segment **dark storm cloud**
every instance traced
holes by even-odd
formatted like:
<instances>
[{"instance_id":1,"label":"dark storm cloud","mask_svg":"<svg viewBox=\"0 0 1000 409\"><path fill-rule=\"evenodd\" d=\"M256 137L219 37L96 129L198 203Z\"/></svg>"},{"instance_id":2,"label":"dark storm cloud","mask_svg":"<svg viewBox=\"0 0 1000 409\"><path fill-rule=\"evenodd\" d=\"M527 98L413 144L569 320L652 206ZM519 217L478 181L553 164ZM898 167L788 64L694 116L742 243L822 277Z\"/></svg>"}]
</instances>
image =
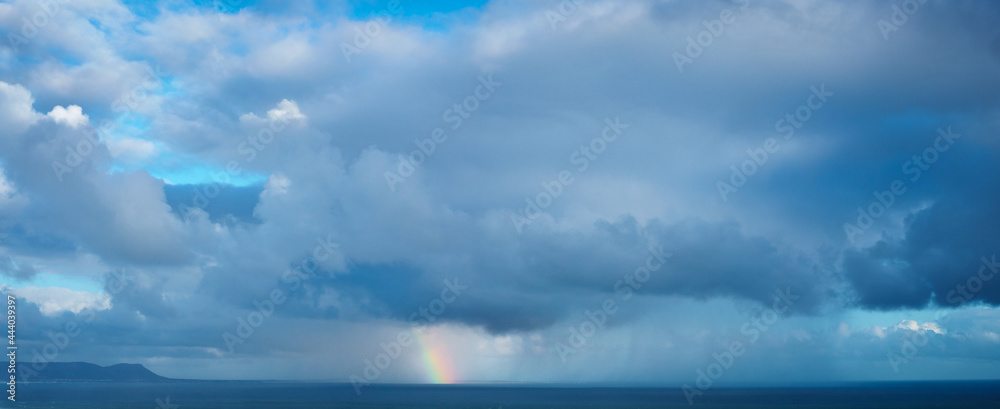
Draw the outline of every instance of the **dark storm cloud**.
<instances>
[{"instance_id":1,"label":"dark storm cloud","mask_svg":"<svg viewBox=\"0 0 1000 409\"><path fill-rule=\"evenodd\" d=\"M957 195L941 200L907 218L905 237L883 239L873 246L860 251L848 251L845 255L843 267L857 292L862 305L876 309L921 308L932 302L937 306L958 307L966 303L982 302L994 305L1000 304L1000 288L993 279L1000 269L997 257L1000 252L997 247L1000 242L997 207L999 203L993 190L986 195L972 198Z\"/></svg>"},{"instance_id":2,"label":"dark storm cloud","mask_svg":"<svg viewBox=\"0 0 1000 409\"><path fill-rule=\"evenodd\" d=\"M408 321L452 282L467 288L437 321L455 321L500 333L543 329L608 297L634 293L638 296L681 296L697 298L732 297L770 303L776 289L790 289L803 300L794 306L797 312L813 313L839 296L831 274L792 249L781 249L762 238L744 236L736 223L711 223L693 220L669 224L654 220L644 227L631 217L612 222L600 222L587 232L531 234L522 244L499 250L482 238L462 245L468 252L459 256L476 261L446 269L415 265L351 265L350 274L309 279L305 285L315 291L298 291L292 295L315 306L326 290L335 290L346 299L353 299L376 316L388 315L397 320ZM657 267L638 291L626 285L626 276L634 284L637 269L647 267L650 257L664 259L650 262ZM329 306L325 314L293 307L282 313L314 317L338 318L337 307Z\"/></svg>"}]
</instances>

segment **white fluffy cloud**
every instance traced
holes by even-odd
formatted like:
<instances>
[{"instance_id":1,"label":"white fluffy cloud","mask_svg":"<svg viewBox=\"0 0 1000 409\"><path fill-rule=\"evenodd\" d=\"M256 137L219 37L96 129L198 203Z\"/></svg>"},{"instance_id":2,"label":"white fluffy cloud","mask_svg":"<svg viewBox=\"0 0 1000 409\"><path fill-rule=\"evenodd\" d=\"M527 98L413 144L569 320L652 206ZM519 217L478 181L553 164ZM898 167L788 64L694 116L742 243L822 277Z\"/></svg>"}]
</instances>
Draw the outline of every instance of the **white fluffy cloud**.
<instances>
[{"instance_id":1,"label":"white fluffy cloud","mask_svg":"<svg viewBox=\"0 0 1000 409\"><path fill-rule=\"evenodd\" d=\"M67 108L60 106L55 107L46 115L56 122L61 123L76 129L85 126L89 124L89 117L83 113L82 108L76 105L71 105Z\"/></svg>"},{"instance_id":2,"label":"white fluffy cloud","mask_svg":"<svg viewBox=\"0 0 1000 409\"><path fill-rule=\"evenodd\" d=\"M33 287L29 286L12 290L13 293L38 306L41 313L50 316L57 316L65 312L79 313L84 310L101 311L111 308L110 297L106 294L97 294L84 291L79 291L57 287Z\"/></svg>"}]
</instances>

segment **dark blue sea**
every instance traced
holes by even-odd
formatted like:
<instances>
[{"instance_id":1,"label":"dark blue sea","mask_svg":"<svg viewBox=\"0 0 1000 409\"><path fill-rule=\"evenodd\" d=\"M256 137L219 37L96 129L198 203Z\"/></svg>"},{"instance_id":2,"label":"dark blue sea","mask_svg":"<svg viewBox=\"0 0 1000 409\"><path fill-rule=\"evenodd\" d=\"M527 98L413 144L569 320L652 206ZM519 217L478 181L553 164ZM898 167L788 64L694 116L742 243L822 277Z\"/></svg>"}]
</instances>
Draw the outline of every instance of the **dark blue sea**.
<instances>
[{"instance_id":1,"label":"dark blue sea","mask_svg":"<svg viewBox=\"0 0 1000 409\"><path fill-rule=\"evenodd\" d=\"M571 387L540 386L485 385L383 385L366 387L359 397L349 384L269 382L207 382L193 381L165 383L39 383L18 385L16 405L7 400L2 407L91 409L95 408L150 409L241 408L350 408L367 409L400 408L527 409L532 408L635 408L879 408L1000 408L1000 382L960 382L856 384L824 387L769 388L717 388L708 390L690 406L679 388Z\"/></svg>"}]
</instances>

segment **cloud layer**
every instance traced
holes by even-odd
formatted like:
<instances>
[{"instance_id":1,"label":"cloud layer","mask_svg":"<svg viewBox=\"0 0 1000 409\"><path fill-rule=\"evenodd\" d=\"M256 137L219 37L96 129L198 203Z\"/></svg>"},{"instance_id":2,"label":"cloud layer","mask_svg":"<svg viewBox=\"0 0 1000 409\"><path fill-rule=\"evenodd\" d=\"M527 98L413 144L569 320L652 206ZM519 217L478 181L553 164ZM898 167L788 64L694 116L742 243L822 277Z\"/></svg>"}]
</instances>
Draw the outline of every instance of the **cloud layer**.
<instances>
[{"instance_id":1,"label":"cloud layer","mask_svg":"<svg viewBox=\"0 0 1000 409\"><path fill-rule=\"evenodd\" d=\"M775 289L790 291L800 297L749 354L733 381L767 369L778 382L835 367L826 380L899 376L885 356L912 333L929 333L930 342L908 377L996 377L986 364L954 369L956 360L995 361L997 286L998 205L1000 106L1000 8L990 2L925 2L901 18L893 2L747 1L496 1L434 13L409 5L338 3L322 7L258 2L220 9L166 1L142 8L104 0L40 3L24 0L0 5L0 27L12 35L0 48L0 274L23 300L24 340L39 348L68 320L87 321L87 329L59 359L144 362L167 375L344 380L428 307L424 337L450 351L457 372L466 380L686 381L722 344L743 337L742 322L772 305ZM557 346L609 298L621 307L586 345L564 363ZM285 298L242 343L225 342L276 290ZM424 381L416 353L406 356L379 381ZM468 288L435 314L446 280Z\"/></svg>"}]
</instances>

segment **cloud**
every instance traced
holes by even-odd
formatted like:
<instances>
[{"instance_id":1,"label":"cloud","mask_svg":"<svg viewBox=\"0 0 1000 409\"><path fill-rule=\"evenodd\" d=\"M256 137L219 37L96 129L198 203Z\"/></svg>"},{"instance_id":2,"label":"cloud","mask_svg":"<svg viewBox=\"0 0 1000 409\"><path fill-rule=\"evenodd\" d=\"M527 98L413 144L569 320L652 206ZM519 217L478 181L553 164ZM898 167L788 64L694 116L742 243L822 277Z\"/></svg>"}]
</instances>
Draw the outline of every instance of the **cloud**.
<instances>
[{"instance_id":1,"label":"cloud","mask_svg":"<svg viewBox=\"0 0 1000 409\"><path fill-rule=\"evenodd\" d=\"M747 316L770 305L778 288L801 297L731 378L751 379L765 368L792 381L807 376L859 379L888 368L884 353L916 331L934 340L926 353L949 364L966 355L995 365L993 310L977 308L1000 304L1000 287L987 278L998 241L996 171L1000 61L996 57L998 7L991 2L929 3L886 41L877 25L893 11L891 2L870 3L787 1L691 3L637 0L584 2L554 25L549 17L560 1L499 1L437 17L414 12L383 27L362 53L345 58L342 50L373 20L344 16L347 6L261 4L224 14L206 6L158 4L148 8L103 1L71 4L16 52L3 44L0 57L0 246L0 271L28 287L25 317L40 324L25 342L44 342L44 332L99 309L79 347L81 357L157 359L168 372L194 366L215 374L267 375L276 362L287 374L310 379L346 375L383 335L394 336L453 279L469 288L426 330L438 341L454 338L455 363L478 379L684 380L718 346L739 338ZM552 350L585 313L625 294L622 285L656 252L672 252L573 362L564 365ZM220 338L276 289L288 297L252 337L230 354ZM101 295L41 285L40 280L69 281L107 271L125 272L136 278L126 288L106 284ZM855 242L843 229L898 179L906 188ZM15 33L36 3L21 0L3 7L0 25ZM962 134L953 147L921 162L941 126ZM833 93L789 134L777 124L803 115L817 86ZM697 45L709 28L726 8L736 19L707 45ZM417 360L398 365L385 379L422 380ZM726 200L718 195L718 181L731 182L743 165L754 168ZM942 307L956 320L946 322L881 314L922 314ZM601 138L609 119L629 125L613 143ZM536 205L541 215L519 229L511 219ZM89 260L87 274L50 268L74 260ZM701 51L680 73L675 55L688 55L693 40ZM412 174L391 190L385 176L412 166ZM487 98L479 96L484 76L502 84ZM296 281L288 275L304 263L312 272ZM553 185L567 172L573 182Z\"/></svg>"},{"instance_id":2,"label":"cloud","mask_svg":"<svg viewBox=\"0 0 1000 409\"><path fill-rule=\"evenodd\" d=\"M0 118L3 118L3 122L8 125L10 130L15 132L33 124L39 119L39 114L32 109L33 100L29 91L20 85L7 83L0 81L0 96L3 108L0 112Z\"/></svg>"},{"instance_id":3,"label":"cloud","mask_svg":"<svg viewBox=\"0 0 1000 409\"><path fill-rule=\"evenodd\" d=\"M15 294L38 306L42 314L49 316L57 316L65 312L79 313L85 309L99 311L111 308L110 299L106 294L96 294L83 291L78 291L56 287L24 287L14 290Z\"/></svg>"},{"instance_id":4,"label":"cloud","mask_svg":"<svg viewBox=\"0 0 1000 409\"><path fill-rule=\"evenodd\" d=\"M88 124L89 122L89 117L83 114L81 106L72 105L67 108L60 106L55 107L46 115L57 123L61 123L71 127L72 128L79 128Z\"/></svg>"},{"instance_id":5,"label":"cloud","mask_svg":"<svg viewBox=\"0 0 1000 409\"><path fill-rule=\"evenodd\" d=\"M7 178L19 187L19 193L30 198L28 207L22 214L36 214L44 223L33 223L33 228L73 240L82 240L88 248L110 259L164 263L177 262L187 256L181 240L183 233L180 221L172 214L164 199L163 182L152 178L147 173L111 174L103 171L112 160L106 143L94 138L98 135L92 128L77 129L78 122L67 122L69 117L80 119L80 115L66 117L58 115L48 121L26 122L24 129L8 128L0 139L4 151L0 159L4 162ZM30 95L22 95L17 87L7 87L8 95L20 95L16 101L4 101L0 108L9 112L20 104L31 104ZM31 110L29 117L37 118L41 115ZM74 108L66 112L80 114ZM58 203L54 207L42 203Z\"/></svg>"},{"instance_id":6,"label":"cloud","mask_svg":"<svg viewBox=\"0 0 1000 409\"><path fill-rule=\"evenodd\" d=\"M26 200L23 196L18 194L17 190L7 178L3 169L4 168L0 168L0 215L13 213L18 209L25 204Z\"/></svg>"},{"instance_id":7,"label":"cloud","mask_svg":"<svg viewBox=\"0 0 1000 409\"><path fill-rule=\"evenodd\" d=\"M123 138L123 139L107 142L109 150L112 156L127 163L140 162L152 156L156 153L156 146L151 142L139 139L129 138Z\"/></svg>"},{"instance_id":8,"label":"cloud","mask_svg":"<svg viewBox=\"0 0 1000 409\"><path fill-rule=\"evenodd\" d=\"M20 281L29 281L37 275L37 270L32 266L27 264L15 263L10 256L5 256L0 256L0 274L2 274Z\"/></svg>"},{"instance_id":9,"label":"cloud","mask_svg":"<svg viewBox=\"0 0 1000 409\"><path fill-rule=\"evenodd\" d=\"M996 261L997 250L994 246L998 234L994 207L1000 203L992 192L979 194L975 189L963 192L955 192L949 197L912 213L905 221L905 229L901 236L890 236L865 249L845 251L843 268L857 293L861 304L875 309L891 309L903 307L922 307L932 303L939 306L954 307L981 302L996 305L1000 302L1000 287L992 280L1000 268Z\"/></svg>"},{"instance_id":10,"label":"cloud","mask_svg":"<svg viewBox=\"0 0 1000 409\"><path fill-rule=\"evenodd\" d=\"M268 125L268 120L271 123L287 123L293 120L303 120L307 117L301 113L297 104L293 101L285 99L279 102L275 108L267 111L267 119L261 118L251 112L240 116L240 122L246 126L255 127L262 127Z\"/></svg>"}]
</instances>

